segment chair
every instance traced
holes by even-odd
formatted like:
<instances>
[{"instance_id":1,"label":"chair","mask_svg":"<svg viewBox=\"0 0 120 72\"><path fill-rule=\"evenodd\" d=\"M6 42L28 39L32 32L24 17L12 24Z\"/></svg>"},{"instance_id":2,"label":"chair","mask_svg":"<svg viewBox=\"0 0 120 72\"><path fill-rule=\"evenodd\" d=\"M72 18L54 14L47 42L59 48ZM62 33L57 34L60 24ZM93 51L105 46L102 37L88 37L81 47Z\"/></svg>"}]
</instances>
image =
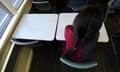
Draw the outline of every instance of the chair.
<instances>
[{"instance_id":1,"label":"chair","mask_svg":"<svg viewBox=\"0 0 120 72\"><path fill-rule=\"evenodd\" d=\"M97 62L91 61L81 63L79 62L74 62L62 56L61 56L59 60L64 64L70 67L78 69L89 69L97 66L99 64Z\"/></svg>"},{"instance_id":2,"label":"chair","mask_svg":"<svg viewBox=\"0 0 120 72\"><path fill-rule=\"evenodd\" d=\"M51 4L50 6L49 1L39 1L41 2L32 1L32 3L35 7L37 9L41 11L49 11L51 8Z\"/></svg>"},{"instance_id":3,"label":"chair","mask_svg":"<svg viewBox=\"0 0 120 72\"><path fill-rule=\"evenodd\" d=\"M17 45L31 45L35 44L39 42L38 40L28 40L16 39L11 39L11 42L15 43Z\"/></svg>"}]
</instances>

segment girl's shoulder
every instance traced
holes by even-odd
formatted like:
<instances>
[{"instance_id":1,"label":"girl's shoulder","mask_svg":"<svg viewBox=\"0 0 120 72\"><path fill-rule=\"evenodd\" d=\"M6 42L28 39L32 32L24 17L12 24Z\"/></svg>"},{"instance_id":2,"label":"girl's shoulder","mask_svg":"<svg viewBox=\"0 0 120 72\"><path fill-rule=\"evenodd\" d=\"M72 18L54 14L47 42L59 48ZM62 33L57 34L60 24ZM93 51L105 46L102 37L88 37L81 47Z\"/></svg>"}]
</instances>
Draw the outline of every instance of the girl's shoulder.
<instances>
[{"instance_id":1,"label":"girl's shoulder","mask_svg":"<svg viewBox=\"0 0 120 72\"><path fill-rule=\"evenodd\" d=\"M73 25L66 25L65 29L72 29L73 31Z\"/></svg>"},{"instance_id":2,"label":"girl's shoulder","mask_svg":"<svg viewBox=\"0 0 120 72\"><path fill-rule=\"evenodd\" d=\"M73 32L73 25L66 25L65 30L65 32L64 32L66 36L75 34Z\"/></svg>"}]
</instances>

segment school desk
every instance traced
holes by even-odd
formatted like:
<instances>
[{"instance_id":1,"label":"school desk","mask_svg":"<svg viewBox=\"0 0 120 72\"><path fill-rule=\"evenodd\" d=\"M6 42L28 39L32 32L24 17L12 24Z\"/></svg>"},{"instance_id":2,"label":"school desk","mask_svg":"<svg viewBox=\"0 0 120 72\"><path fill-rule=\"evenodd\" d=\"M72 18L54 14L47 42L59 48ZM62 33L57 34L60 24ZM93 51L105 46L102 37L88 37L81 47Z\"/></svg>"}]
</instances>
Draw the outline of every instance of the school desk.
<instances>
[{"instance_id":1,"label":"school desk","mask_svg":"<svg viewBox=\"0 0 120 72\"><path fill-rule=\"evenodd\" d=\"M73 24L73 21L75 17L78 13L62 13L60 14L58 20L59 18L58 23L56 35L56 40L65 40L64 35L65 26L69 24ZM98 42L108 42L109 40L108 36L104 23L103 23L100 30L100 34L99 37Z\"/></svg>"}]
</instances>

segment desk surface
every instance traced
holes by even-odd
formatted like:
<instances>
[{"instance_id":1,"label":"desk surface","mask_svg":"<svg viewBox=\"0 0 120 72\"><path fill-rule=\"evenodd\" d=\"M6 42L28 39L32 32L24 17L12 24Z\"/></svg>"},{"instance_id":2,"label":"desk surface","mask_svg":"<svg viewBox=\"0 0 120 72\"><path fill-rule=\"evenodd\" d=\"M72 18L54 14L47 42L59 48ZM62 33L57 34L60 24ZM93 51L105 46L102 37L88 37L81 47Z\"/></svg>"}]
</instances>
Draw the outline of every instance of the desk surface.
<instances>
[{"instance_id":1,"label":"desk surface","mask_svg":"<svg viewBox=\"0 0 120 72\"><path fill-rule=\"evenodd\" d=\"M59 16L58 25L56 37L57 40L65 40L64 37L64 32L65 26L69 24L73 24L73 21L75 17L78 13L61 13ZM103 24L100 30L100 35L98 41L99 42L108 42L109 40L108 35L105 28L104 24Z\"/></svg>"},{"instance_id":2,"label":"desk surface","mask_svg":"<svg viewBox=\"0 0 120 72\"><path fill-rule=\"evenodd\" d=\"M17 27L15 33L13 34L13 38L16 39L24 39L39 40L45 40L49 41L54 40L55 36L55 34L57 22L58 15L56 14L27 14L25 15L24 15Z\"/></svg>"}]
</instances>

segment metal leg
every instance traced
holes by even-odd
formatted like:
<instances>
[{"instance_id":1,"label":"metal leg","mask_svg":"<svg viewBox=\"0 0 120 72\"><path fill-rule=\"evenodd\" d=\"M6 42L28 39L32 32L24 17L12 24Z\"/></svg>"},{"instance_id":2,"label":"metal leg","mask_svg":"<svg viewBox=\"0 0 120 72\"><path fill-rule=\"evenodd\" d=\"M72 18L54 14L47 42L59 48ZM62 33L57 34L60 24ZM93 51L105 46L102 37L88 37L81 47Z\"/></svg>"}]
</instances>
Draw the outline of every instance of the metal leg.
<instances>
[{"instance_id":1,"label":"metal leg","mask_svg":"<svg viewBox=\"0 0 120 72\"><path fill-rule=\"evenodd\" d=\"M110 39L111 37L110 41L111 39L111 45L112 43L113 50L115 54L116 55L117 55L117 51L115 45L113 41L113 37L111 35Z\"/></svg>"}]
</instances>

